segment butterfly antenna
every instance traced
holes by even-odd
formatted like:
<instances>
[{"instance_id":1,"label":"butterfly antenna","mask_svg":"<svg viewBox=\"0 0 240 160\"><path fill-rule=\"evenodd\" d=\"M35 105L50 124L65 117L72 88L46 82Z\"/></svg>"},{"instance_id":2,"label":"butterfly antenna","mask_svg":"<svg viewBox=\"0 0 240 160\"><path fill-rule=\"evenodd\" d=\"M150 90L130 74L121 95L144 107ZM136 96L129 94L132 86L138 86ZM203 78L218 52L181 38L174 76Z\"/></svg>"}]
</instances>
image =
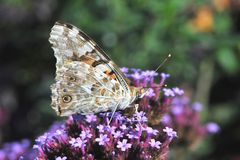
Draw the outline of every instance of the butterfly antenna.
<instances>
[{"instance_id":1,"label":"butterfly antenna","mask_svg":"<svg viewBox=\"0 0 240 160\"><path fill-rule=\"evenodd\" d=\"M156 73L171 57L171 54L168 54L168 55L163 61L155 70Z\"/></svg>"},{"instance_id":2,"label":"butterfly antenna","mask_svg":"<svg viewBox=\"0 0 240 160\"><path fill-rule=\"evenodd\" d=\"M168 54L168 55L163 61L155 70L156 73L171 57L171 54ZM142 98L150 89L151 88L148 88L145 92L145 94L143 94Z\"/></svg>"}]
</instances>

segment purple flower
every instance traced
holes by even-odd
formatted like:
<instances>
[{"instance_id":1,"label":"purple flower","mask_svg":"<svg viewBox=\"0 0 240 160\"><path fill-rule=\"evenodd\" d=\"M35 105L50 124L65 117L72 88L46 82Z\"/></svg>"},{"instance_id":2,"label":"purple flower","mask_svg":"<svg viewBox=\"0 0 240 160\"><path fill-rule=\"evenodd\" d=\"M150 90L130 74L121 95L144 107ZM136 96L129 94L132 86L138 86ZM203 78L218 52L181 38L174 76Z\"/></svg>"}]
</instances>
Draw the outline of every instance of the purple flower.
<instances>
[{"instance_id":1,"label":"purple flower","mask_svg":"<svg viewBox=\"0 0 240 160\"><path fill-rule=\"evenodd\" d=\"M109 131L111 134L115 133L116 127L114 126L107 126L108 133Z\"/></svg>"},{"instance_id":2,"label":"purple flower","mask_svg":"<svg viewBox=\"0 0 240 160\"><path fill-rule=\"evenodd\" d=\"M153 77L158 75L158 73L154 71L147 70L142 72L142 76L146 77L145 78L149 77Z\"/></svg>"},{"instance_id":3,"label":"purple flower","mask_svg":"<svg viewBox=\"0 0 240 160\"><path fill-rule=\"evenodd\" d=\"M98 121L97 120L97 119L96 115L92 114L88 115L86 115L86 121L89 123Z\"/></svg>"},{"instance_id":4,"label":"purple flower","mask_svg":"<svg viewBox=\"0 0 240 160\"><path fill-rule=\"evenodd\" d=\"M145 94L145 96L150 97L150 98L155 96L157 94L155 94L153 89L151 88L149 88Z\"/></svg>"},{"instance_id":5,"label":"purple flower","mask_svg":"<svg viewBox=\"0 0 240 160\"><path fill-rule=\"evenodd\" d=\"M172 101L172 105L176 105L180 106L178 105L184 106L185 105L189 105L190 101L188 97L182 97L178 98L180 97L175 97Z\"/></svg>"},{"instance_id":6,"label":"purple flower","mask_svg":"<svg viewBox=\"0 0 240 160\"><path fill-rule=\"evenodd\" d=\"M82 140L79 136L78 138L74 139L76 138L71 138L71 140L69 142L72 146L78 148L82 148L86 146L86 144L84 144L88 141L86 140Z\"/></svg>"},{"instance_id":7,"label":"purple flower","mask_svg":"<svg viewBox=\"0 0 240 160\"><path fill-rule=\"evenodd\" d=\"M81 131L80 137L83 139L89 138L89 140L92 136L92 132L91 134L90 130L86 130L84 131L85 130Z\"/></svg>"},{"instance_id":8,"label":"purple flower","mask_svg":"<svg viewBox=\"0 0 240 160\"><path fill-rule=\"evenodd\" d=\"M0 160L7 160L24 159L33 159L34 156L36 157L36 155L31 155L30 154L23 157L23 154L27 154L30 150L30 141L26 139L22 139L24 140L13 142L3 144L2 148L0 148Z\"/></svg>"},{"instance_id":9,"label":"purple flower","mask_svg":"<svg viewBox=\"0 0 240 160\"><path fill-rule=\"evenodd\" d=\"M162 130L170 137L173 138L173 137L177 137L177 132L172 129L173 128L165 127L166 128Z\"/></svg>"},{"instance_id":10,"label":"purple flower","mask_svg":"<svg viewBox=\"0 0 240 160\"><path fill-rule=\"evenodd\" d=\"M58 157L54 160L67 160L67 157L66 156L62 157L58 156L60 157Z\"/></svg>"},{"instance_id":11,"label":"purple flower","mask_svg":"<svg viewBox=\"0 0 240 160\"><path fill-rule=\"evenodd\" d=\"M210 133L215 133L219 132L220 128L221 127L217 126L219 125L213 122L210 122L206 124L207 131Z\"/></svg>"},{"instance_id":12,"label":"purple flower","mask_svg":"<svg viewBox=\"0 0 240 160\"><path fill-rule=\"evenodd\" d=\"M177 106L172 106L171 111L174 115L178 115L182 113L184 110L185 109L181 106L175 105Z\"/></svg>"},{"instance_id":13,"label":"purple flower","mask_svg":"<svg viewBox=\"0 0 240 160\"><path fill-rule=\"evenodd\" d=\"M161 120L162 123L167 124L171 122L171 118L169 114L165 114L165 116L164 114Z\"/></svg>"},{"instance_id":14,"label":"purple flower","mask_svg":"<svg viewBox=\"0 0 240 160\"><path fill-rule=\"evenodd\" d=\"M133 139L134 137L134 135L132 134L127 134L127 136L129 139Z\"/></svg>"},{"instance_id":15,"label":"purple flower","mask_svg":"<svg viewBox=\"0 0 240 160\"><path fill-rule=\"evenodd\" d=\"M2 150L0 150L0 159L2 159L0 160L5 159L6 155L6 153Z\"/></svg>"},{"instance_id":16,"label":"purple flower","mask_svg":"<svg viewBox=\"0 0 240 160\"><path fill-rule=\"evenodd\" d=\"M146 113L142 111L138 112L135 112L134 115L135 116L137 121L142 122L147 122L148 119L145 115Z\"/></svg>"},{"instance_id":17,"label":"purple flower","mask_svg":"<svg viewBox=\"0 0 240 160\"><path fill-rule=\"evenodd\" d=\"M122 150L120 151L125 151L130 148L131 148L132 144L128 143L127 144L127 139L123 139L121 143L121 141L116 142L118 143L117 148L120 148Z\"/></svg>"},{"instance_id":18,"label":"purple flower","mask_svg":"<svg viewBox=\"0 0 240 160\"><path fill-rule=\"evenodd\" d=\"M161 73L161 78L165 80L166 78L170 77L170 75L165 73Z\"/></svg>"},{"instance_id":19,"label":"purple flower","mask_svg":"<svg viewBox=\"0 0 240 160\"><path fill-rule=\"evenodd\" d=\"M104 145L110 140L107 136L106 134L100 134L100 137L95 139L98 143L99 141L99 145Z\"/></svg>"},{"instance_id":20,"label":"purple flower","mask_svg":"<svg viewBox=\"0 0 240 160\"><path fill-rule=\"evenodd\" d=\"M123 133L121 131L117 131L113 133L114 137L115 138L119 138L123 137Z\"/></svg>"},{"instance_id":21,"label":"purple flower","mask_svg":"<svg viewBox=\"0 0 240 160\"><path fill-rule=\"evenodd\" d=\"M38 137L35 141L38 143L40 143L40 144L45 142L46 141L48 136L47 137L48 133L44 133L43 135Z\"/></svg>"},{"instance_id":22,"label":"purple flower","mask_svg":"<svg viewBox=\"0 0 240 160\"><path fill-rule=\"evenodd\" d=\"M140 70L142 69L131 68L131 71L135 73L138 72L142 71Z\"/></svg>"},{"instance_id":23,"label":"purple flower","mask_svg":"<svg viewBox=\"0 0 240 160\"><path fill-rule=\"evenodd\" d=\"M57 129L55 133L55 135L61 135L65 132L63 130Z\"/></svg>"},{"instance_id":24,"label":"purple flower","mask_svg":"<svg viewBox=\"0 0 240 160\"><path fill-rule=\"evenodd\" d=\"M122 121L126 119L124 116L121 116L123 115L118 112L115 112L114 116L116 120L117 118L118 121Z\"/></svg>"},{"instance_id":25,"label":"purple flower","mask_svg":"<svg viewBox=\"0 0 240 160\"><path fill-rule=\"evenodd\" d=\"M160 149L160 145L161 145L160 141L156 141L155 139L151 139L149 143L151 147L155 148Z\"/></svg>"},{"instance_id":26,"label":"purple flower","mask_svg":"<svg viewBox=\"0 0 240 160\"><path fill-rule=\"evenodd\" d=\"M135 131L133 131L129 133L128 132L127 137L130 139L134 139L132 138L138 139L139 137L139 132Z\"/></svg>"},{"instance_id":27,"label":"purple flower","mask_svg":"<svg viewBox=\"0 0 240 160\"><path fill-rule=\"evenodd\" d=\"M184 93L185 92L177 87L174 88L172 88L172 91L177 95L183 95Z\"/></svg>"},{"instance_id":28,"label":"purple flower","mask_svg":"<svg viewBox=\"0 0 240 160\"><path fill-rule=\"evenodd\" d=\"M98 125L97 128L101 134L102 133L104 132L104 127L105 129L104 125Z\"/></svg>"},{"instance_id":29,"label":"purple flower","mask_svg":"<svg viewBox=\"0 0 240 160\"><path fill-rule=\"evenodd\" d=\"M124 124L119 127L123 130L123 131L127 129L127 126Z\"/></svg>"},{"instance_id":30,"label":"purple flower","mask_svg":"<svg viewBox=\"0 0 240 160\"><path fill-rule=\"evenodd\" d=\"M132 74L131 73L131 77L135 79L135 80L139 80L143 78L141 74L137 72L136 72Z\"/></svg>"},{"instance_id":31,"label":"purple flower","mask_svg":"<svg viewBox=\"0 0 240 160\"><path fill-rule=\"evenodd\" d=\"M148 134L158 135L157 134L159 131L155 129L154 129L151 127L147 127L143 130L147 131Z\"/></svg>"},{"instance_id":32,"label":"purple flower","mask_svg":"<svg viewBox=\"0 0 240 160\"><path fill-rule=\"evenodd\" d=\"M125 74L129 72L129 69L127 67L123 67L119 69Z\"/></svg>"},{"instance_id":33,"label":"purple flower","mask_svg":"<svg viewBox=\"0 0 240 160\"><path fill-rule=\"evenodd\" d=\"M73 146L74 146L74 144L76 141L76 139L74 138L70 138L72 139L68 142Z\"/></svg>"},{"instance_id":34,"label":"purple flower","mask_svg":"<svg viewBox=\"0 0 240 160\"><path fill-rule=\"evenodd\" d=\"M164 88L163 91L164 91L164 95L168 97L174 97L175 96L174 92L170 89L168 88Z\"/></svg>"},{"instance_id":35,"label":"purple flower","mask_svg":"<svg viewBox=\"0 0 240 160\"><path fill-rule=\"evenodd\" d=\"M141 127L138 123L135 128L136 131L142 131L142 125Z\"/></svg>"},{"instance_id":36,"label":"purple flower","mask_svg":"<svg viewBox=\"0 0 240 160\"><path fill-rule=\"evenodd\" d=\"M194 102L192 106L193 110L194 110L198 112L202 110L203 107L201 103L199 102L195 102L195 104Z\"/></svg>"}]
</instances>

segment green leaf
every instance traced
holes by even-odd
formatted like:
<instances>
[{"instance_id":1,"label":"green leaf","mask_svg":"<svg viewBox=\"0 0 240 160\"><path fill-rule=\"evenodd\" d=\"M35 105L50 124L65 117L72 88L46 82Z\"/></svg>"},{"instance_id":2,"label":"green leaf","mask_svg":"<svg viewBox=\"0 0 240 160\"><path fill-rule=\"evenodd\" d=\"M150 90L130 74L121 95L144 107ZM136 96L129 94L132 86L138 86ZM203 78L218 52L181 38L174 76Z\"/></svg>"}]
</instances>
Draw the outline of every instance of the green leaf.
<instances>
[{"instance_id":1,"label":"green leaf","mask_svg":"<svg viewBox=\"0 0 240 160\"><path fill-rule=\"evenodd\" d=\"M232 50L233 49L227 48L221 48L217 53L217 58L218 62L221 66L227 73L232 74L236 73L236 72L238 69L238 63L237 58Z\"/></svg>"}]
</instances>

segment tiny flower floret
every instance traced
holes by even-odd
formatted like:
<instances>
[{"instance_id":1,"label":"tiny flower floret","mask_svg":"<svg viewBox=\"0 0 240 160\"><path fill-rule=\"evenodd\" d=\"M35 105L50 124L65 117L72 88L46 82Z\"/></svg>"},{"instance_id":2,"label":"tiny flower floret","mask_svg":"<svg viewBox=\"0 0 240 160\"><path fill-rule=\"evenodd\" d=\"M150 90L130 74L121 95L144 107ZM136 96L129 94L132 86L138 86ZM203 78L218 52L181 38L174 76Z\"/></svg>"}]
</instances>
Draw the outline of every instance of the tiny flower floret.
<instances>
[{"instance_id":1,"label":"tiny flower floret","mask_svg":"<svg viewBox=\"0 0 240 160\"><path fill-rule=\"evenodd\" d=\"M127 67L124 67L120 68L121 71L126 74L127 72L128 74L129 69Z\"/></svg>"},{"instance_id":2,"label":"tiny flower floret","mask_svg":"<svg viewBox=\"0 0 240 160\"><path fill-rule=\"evenodd\" d=\"M114 126L109 127L111 126L107 126L107 131L111 133L112 134L114 134L116 129L116 127Z\"/></svg>"},{"instance_id":3,"label":"tiny flower floret","mask_svg":"<svg viewBox=\"0 0 240 160\"><path fill-rule=\"evenodd\" d=\"M142 125L141 127L138 123L135 128L136 131L142 131Z\"/></svg>"},{"instance_id":4,"label":"tiny flower floret","mask_svg":"<svg viewBox=\"0 0 240 160\"><path fill-rule=\"evenodd\" d=\"M166 78L170 77L170 75L165 73L161 73L161 77L162 79L166 79Z\"/></svg>"},{"instance_id":5,"label":"tiny flower floret","mask_svg":"<svg viewBox=\"0 0 240 160\"><path fill-rule=\"evenodd\" d=\"M174 92L170 89L168 88L164 88L163 91L164 91L164 95L168 97L174 97L175 96Z\"/></svg>"},{"instance_id":6,"label":"tiny flower floret","mask_svg":"<svg viewBox=\"0 0 240 160\"><path fill-rule=\"evenodd\" d=\"M158 75L158 73L154 71L146 70L147 71L143 71L142 74L144 77L153 77Z\"/></svg>"},{"instance_id":7,"label":"tiny flower floret","mask_svg":"<svg viewBox=\"0 0 240 160\"><path fill-rule=\"evenodd\" d=\"M62 157L58 156L60 157L58 157L54 160L67 160L67 157L66 156Z\"/></svg>"},{"instance_id":8,"label":"tiny flower floret","mask_svg":"<svg viewBox=\"0 0 240 160\"><path fill-rule=\"evenodd\" d=\"M164 114L161 120L162 123L167 124L171 122L171 118L169 114Z\"/></svg>"},{"instance_id":9,"label":"tiny flower floret","mask_svg":"<svg viewBox=\"0 0 240 160\"><path fill-rule=\"evenodd\" d=\"M206 126L208 132L211 133L215 133L219 132L220 128L217 124L213 122L209 122Z\"/></svg>"},{"instance_id":10,"label":"tiny flower floret","mask_svg":"<svg viewBox=\"0 0 240 160\"><path fill-rule=\"evenodd\" d=\"M123 130L123 131L127 129L127 126L124 124L119 127Z\"/></svg>"},{"instance_id":11,"label":"tiny flower floret","mask_svg":"<svg viewBox=\"0 0 240 160\"><path fill-rule=\"evenodd\" d=\"M117 148L121 149L121 151L125 151L130 148L131 148L132 144L128 143L127 144L127 139L123 139L121 143L121 141L116 142L118 143Z\"/></svg>"},{"instance_id":12,"label":"tiny flower floret","mask_svg":"<svg viewBox=\"0 0 240 160\"><path fill-rule=\"evenodd\" d=\"M179 87L174 87L176 88L172 88L173 92L177 95L183 95L184 93L184 91L183 90L178 88Z\"/></svg>"},{"instance_id":13,"label":"tiny flower floret","mask_svg":"<svg viewBox=\"0 0 240 160\"><path fill-rule=\"evenodd\" d=\"M135 68L131 68L131 71L135 73L138 72L142 71L140 70L142 69Z\"/></svg>"},{"instance_id":14,"label":"tiny flower floret","mask_svg":"<svg viewBox=\"0 0 240 160\"><path fill-rule=\"evenodd\" d=\"M134 139L132 138L138 139L139 137L138 132L131 132L127 134L127 137L130 139Z\"/></svg>"},{"instance_id":15,"label":"tiny flower floret","mask_svg":"<svg viewBox=\"0 0 240 160\"><path fill-rule=\"evenodd\" d=\"M35 141L40 143L45 142L48 136L47 132L46 134L45 132L44 135L38 137Z\"/></svg>"},{"instance_id":16,"label":"tiny flower floret","mask_svg":"<svg viewBox=\"0 0 240 160\"><path fill-rule=\"evenodd\" d=\"M147 131L148 135L149 134L157 135L158 131L159 130L154 129L151 127L147 127L143 130Z\"/></svg>"},{"instance_id":17,"label":"tiny flower floret","mask_svg":"<svg viewBox=\"0 0 240 160\"><path fill-rule=\"evenodd\" d=\"M90 130L86 130L84 131L85 130L81 131L80 137L83 139L87 139L86 138L90 139L92 136L92 132L91 134Z\"/></svg>"},{"instance_id":18,"label":"tiny flower floret","mask_svg":"<svg viewBox=\"0 0 240 160\"><path fill-rule=\"evenodd\" d=\"M63 134L64 131L58 129L57 131L56 129L55 135L59 135Z\"/></svg>"},{"instance_id":19,"label":"tiny flower floret","mask_svg":"<svg viewBox=\"0 0 240 160\"><path fill-rule=\"evenodd\" d=\"M151 139L149 143L151 147L155 148L160 149L161 142L159 141L154 140L156 139Z\"/></svg>"},{"instance_id":20,"label":"tiny flower floret","mask_svg":"<svg viewBox=\"0 0 240 160\"><path fill-rule=\"evenodd\" d=\"M101 134L102 133L104 132L104 127L105 129L104 125L98 125L97 128Z\"/></svg>"},{"instance_id":21,"label":"tiny flower floret","mask_svg":"<svg viewBox=\"0 0 240 160\"><path fill-rule=\"evenodd\" d=\"M145 96L150 97L150 98L155 96L157 94L155 94L153 89L151 88L149 88L145 94Z\"/></svg>"},{"instance_id":22,"label":"tiny flower floret","mask_svg":"<svg viewBox=\"0 0 240 160\"><path fill-rule=\"evenodd\" d=\"M83 140L79 137L77 138L71 138L71 140L69 142L73 147L78 148L82 148L86 146L86 144L84 144L88 141L87 140Z\"/></svg>"},{"instance_id":23,"label":"tiny flower floret","mask_svg":"<svg viewBox=\"0 0 240 160\"><path fill-rule=\"evenodd\" d=\"M86 121L89 123L98 121L97 120L97 119L96 115L92 114L88 115L86 115Z\"/></svg>"},{"instance_id":24,"label":"tiny flower floret","mask_svg":"<svg viewBox=\"0 0 240 160\"><path fill-rule=\"evenodd\" d=\"M194 110L198 112L202 110L203 106L200 102L195 102L195 104L194 102L192 106L193 110Z\"/></svg>"},{"instance_id":25,"label":"tiny flower floret","mask_svg":"<svg viewBox=\"0 0 240 160\"><path fill-rule=\"evenodd\" d=\"M177 132L172 129L173 128L165 127L166 128L162 130L170 137L173 138L173 137L177 137Z\"/></svg>"},{"instance_id":26,"label":"tiny flower floret","mask_svg":"<svg viewBox=\"0 0 240 160\"><path fill-rule=\"evenodd\" d=\"M98 141L99 145L104 145L110 140L107 136L106 134L100 134L100 137L95 139L97 143Z\"/></svg>"},{"instance_id":27,"label":"tiny flower floret","mask_svg":"<svg viewBox=\"0 0 240 160\"><path fill-rule=\"evenodd\" d=\"M180 115L184 110L183 106L179 106L181 105L177 106L173 106L171 109L171 112L175 115Z\"/></svg>"},{"instance_id":28,"label":"tiny flower floret","mask_svg":"<svg viewBox=\"0 0 240 160\"><path fill-rule=\"evenodd\" d=\"M148 119L147 118L145 115L146 113L142 111L138 112L137 111L134 115L137 119L137 121L143 122L147 122Z\"/></svg>"},{"instance_id":29,"label":"tiny flower floret","mask_svg":"<svg viewBox=\"0 0 240 160\"><path fill-rule=\"evenodd\" d=\"M113 133L114 137L114 138L118 138L123 137L123 133L121 131L117 131Z\"/></svg>"},{"instance_id":30,"label":"tiny flower floret","mask_svg":"<svg viewBox=\"0 0 240 160\"><path fill-rule=\"evenodd\" d=\"M137 80L139 80L143 78L143 76L137 72L136 72L132 74L131 73L131 77Z\"/></svg>"}]
</instances>

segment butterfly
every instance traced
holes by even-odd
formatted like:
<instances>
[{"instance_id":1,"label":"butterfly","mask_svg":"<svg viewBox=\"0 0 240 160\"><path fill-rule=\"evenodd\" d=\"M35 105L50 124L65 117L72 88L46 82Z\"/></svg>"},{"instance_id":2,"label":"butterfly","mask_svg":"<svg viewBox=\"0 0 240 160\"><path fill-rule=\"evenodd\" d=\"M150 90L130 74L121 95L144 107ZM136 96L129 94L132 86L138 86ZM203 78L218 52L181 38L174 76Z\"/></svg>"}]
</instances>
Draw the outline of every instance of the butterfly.
<instances>
[{"instance_id":1,"label":"butterfly","mask_svg":"<svg viewBox=\"0 0 240 160\"><path fill-rule=\"evenodd\" d=\"M51 106L59 116L68 116L77 113L84 115L97 113L101 112L121 110L132 106L133 102L144 96L145 90L144 88L131 86L128 78L123 74L119 68L103 50L86 34L81 30L71 24L60 22L56 22L51 30L49 41L52 45L56 59L56 72L55 83L50 86L52 94L51 98L52 100Z\"/></svg>"}]
</instances>

